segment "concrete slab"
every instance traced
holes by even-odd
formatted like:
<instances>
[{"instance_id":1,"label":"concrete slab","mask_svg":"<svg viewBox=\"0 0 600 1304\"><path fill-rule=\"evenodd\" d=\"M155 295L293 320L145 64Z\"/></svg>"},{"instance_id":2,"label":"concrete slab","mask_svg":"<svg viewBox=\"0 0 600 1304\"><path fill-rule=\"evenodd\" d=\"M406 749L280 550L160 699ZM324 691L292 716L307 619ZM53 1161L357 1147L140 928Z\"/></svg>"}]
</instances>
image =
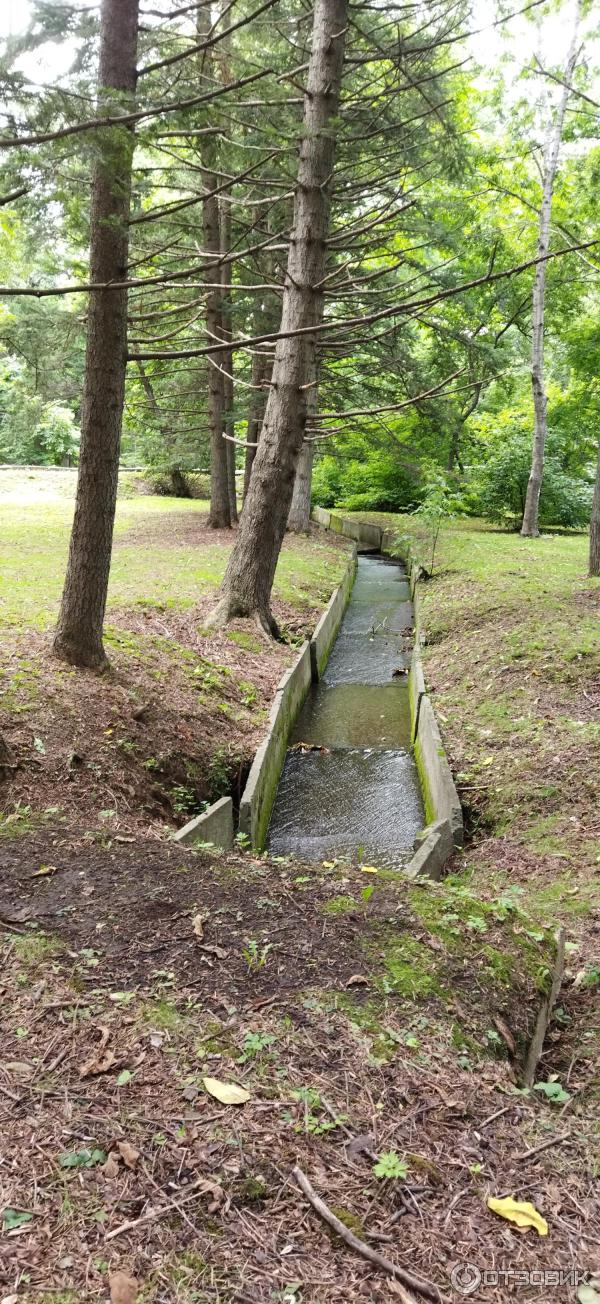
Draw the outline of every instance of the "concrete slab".
<instances>
[{"instance_id":1,"label":"concrete slab","mask_svg":"<svg viewBox=\"0 0 600 1304\"><path fill-rule=\"evenodd\" d=\"M223 797L201 814L190 821L174 835L174 841L193 847L205 843L211 843L214 847L229 851L233 846L234 840L233 813L233 805L231 797Z\"/></svg>"}]
</instances>

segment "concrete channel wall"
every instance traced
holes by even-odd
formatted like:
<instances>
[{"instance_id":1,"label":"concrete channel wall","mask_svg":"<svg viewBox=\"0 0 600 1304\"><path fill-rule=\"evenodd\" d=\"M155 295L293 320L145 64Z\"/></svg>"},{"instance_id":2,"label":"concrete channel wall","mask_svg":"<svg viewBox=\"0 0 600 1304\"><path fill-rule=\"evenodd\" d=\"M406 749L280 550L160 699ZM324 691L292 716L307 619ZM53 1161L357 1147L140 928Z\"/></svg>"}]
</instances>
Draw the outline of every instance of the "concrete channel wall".
<instances>
[{"instance_id":1,"label":"concrete channel wall","mask_svg":"<svg viewBox=\"0 0 600 1304\"><path fill-rule=\"evenodd\" d=\"M204 812L190 821L174 835L174 840L179 843L193 847L208 843L221 850L229 850L233 847L234 837L233 814L233 803L231 797L223 797L213 804Z\"/></svg>"},{"instance_id":2,"label":"concrete channel wall","mask_svg":"<svg viewBox=\"0 0 600 1304\"><path fill-rule=\"evenodd\" d=\"M284 764L290 735L313 682L320 678L339 629L354 581L356 570L356 549L353 548L343 580L333 594L318 623L311 640L304 644L295 663L283 676L278 686L270 711L267 735L256 752L240 804L239 830L250 838L253 847L261 851L265 844L271 811Z\"/></svg>"},{"instance_id":3,"label":"concrete channel wall","mask_svg":"<svg viewBox=\"0 0 600 1304\"><path fill-rule=\"evenodd\" d=\"M418 588L420 569L410 555L410 540L401 537L394 530L384 530L371 523L343 517L316 507L312 515L317 524L354 539L361 546L375 548L382 553L401 557L407 566L414 611L415 636L409 679L412 742L423 795L427 824L415 843L415 854L404 871L411 876L426 876L438 879L455 848L462 847L464 833L462 812L457 791L443 745L431 698L427 693L420 651L421 637L420 606Z\"/></svg>"}]
</instances>

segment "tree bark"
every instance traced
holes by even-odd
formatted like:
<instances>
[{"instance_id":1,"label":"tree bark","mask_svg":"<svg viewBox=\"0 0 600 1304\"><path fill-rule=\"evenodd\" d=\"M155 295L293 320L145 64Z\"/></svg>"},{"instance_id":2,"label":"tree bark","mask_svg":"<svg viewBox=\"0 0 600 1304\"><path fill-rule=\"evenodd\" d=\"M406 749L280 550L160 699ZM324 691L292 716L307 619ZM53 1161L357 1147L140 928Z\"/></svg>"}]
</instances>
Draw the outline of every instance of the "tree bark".
<instances>
[{"instance_id":1,"label":"tree bark","mask_svg":"<svg viewBox=\"0 0 600 1304\"><path fill-rule=\"evenodd\" d=\"M293 493L287 523L288 530L298 533L308 533L310 526L312 476L315 442L305 439L302 445L296 466ZM306 405L307 421L316 414L318 405L317 366L315 357L313 357L310 373L312 384L306 392Z\"/></svg>"},{"instance_id":2,"label":"tree bark","mask_svg":"<svg viewBox=\"0 0 600 1304\"><path fill-rule=\"evenodd\" d=\"M288 530L298 533L308 533L310 526L312 475L315 443L305 441L302 446L296 467L293 492L287 525Z\"/></svg>"},{"instance_id":3,"label":"tree bark","mask_svg":"<svg viewBox=\"0 0 600 1304\"><path fill-rule=\"evenodd\" d=\"M293 219L282 305L281 332L307 330L305 335L277 339L272 380L260 439L238 535L221 588L220 600L212 615L212 624L223 624L236 616L254 616L266 631L278 634L270 609L271 590L292 496L295 470L306 427L306 395L315 340L309 329L321 321L323 313L322 281L325 274L331 186L335 155L335 129L330 123L337 113L342 75L347 17L347 0L315 0L313 34L306 89Z\"/></svg>"},{"instance_id":4,"label":"tree bark","mask_svg":"<svg viewBox=\"0 0 600 1304\"><path fill-rule=\"evenodd\" d=\"M534 409L534 428L531 467L521 530L522 537L538 537L539 504L542 485L547 428L547 399L544 376L544 346L546 261L537 263L534 277L532 327L532 356L531 373ZM537 250L537 258L545 258L549 251L552 201L565 115L570 94L569 85L563 88L554 118L550 123L544 153L541 206ZM582 0L576 0L575 15L571 43L565 67L564 81L570 85L578 54L578 35Z\"/></svg>"},{"instance_id":5,"label":"tree bark","mask_svg":"<svg viewBox=\"0 0 600 1304\"><path fill-rule=\"evenodd\" d=\"M107 664L102 635L110 567L117 488L127 352L127 291L123 289L91 294L89 303L81 429L82 435L75 510L66 575L54 645L54 653L73 664L100 669ZM134 137L131 125L95 133L97 156L92 175L90 226L90 279L92 283L122 282L127 278L129 210ZM135 93L138 22L138 0L102 0L101 13L98 111L100 116L119 106L124 114L130 111Z\"/></svg>"},{"instance_id":6,"label":"tree bark","mask_svg":"<svg viewBox=\"0 0 600 1304\"><path fill-rule=\"evenodd\" d=\"M600 438L598 446L597 470L593 497L590 527L589 570L590 576L600 576Z\"/></svg>"},{"instance_id":7,"label":"tree bark","mask_svg":"<svg viewBox=\"0 0 600 1304\"><path fill-rule=\"evenodd\" d=\"M209 526L216 529L231 528L231 519L228 479L227 442L223 437L225 426L225 387L223 371L225 364L225 352L218 352L208 358L208 419L210 438L211 472ZM217 169L218 155L217 137L209 134L201 146L201 176L203 188L210 195L202 202L203 224L203 251L214 256L213 263L217 263L221 252L221 231L219 198L211 193L218 187ZM211 344L223 338L223 293L219 275L214 267L207 272L207 281L214 285L206 293L205 322L207 341ZM200 42L207 38L211 29L211 13L208 4L197 11L197 34ZM211 54L204 52L199 58L199 71L205 81L213 69Z\"/></svg>"},{"instance_id":8,"label":"tree bark","mask_svg":"<svg viewBox=\"0 0 600 1304\"><path fill-rule=\"evenodd\" d=\"M268 392L267 385L261 390L256 389L252 392L249 409L246 433L247 448L245 458L243 500L245 504L249 488L251 476L266 407ZM272 376L273 362L273 355L269 352L255 351L252 358L251 381L253 386L260 386L265 381L270 382Z\"/></svg>"},{"instance_id":9,"label":"tree bark","mask_svg":"<svg viewBox=\"0 0 600 1304\"><path fill-rule=\"evenodd\" d=\"M231 436L235 435L234 406L233 351L227 348L223 355L223 368L226 373L223 377L224 397L224 431ZM221 270L221 282L223 287L221 321L221 329L223 337L227 342L232 340L231 299L232 263L223 263ZM226 445L227 477L230 520L231 526L238 523L236 479L236 445L228 439ZM220 211L221 250L224 255L230 251L231 241L231 209L229 203L221 200Z\"/></svg>"}]
</instances>

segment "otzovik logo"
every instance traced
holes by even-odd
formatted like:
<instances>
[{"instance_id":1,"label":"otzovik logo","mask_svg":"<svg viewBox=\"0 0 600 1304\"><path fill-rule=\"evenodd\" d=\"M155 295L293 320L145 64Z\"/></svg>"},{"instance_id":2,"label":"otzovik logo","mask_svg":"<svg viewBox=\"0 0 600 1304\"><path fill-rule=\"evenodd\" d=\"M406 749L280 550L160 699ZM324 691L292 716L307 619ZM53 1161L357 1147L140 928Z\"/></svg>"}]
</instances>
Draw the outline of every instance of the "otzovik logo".
<instances>
[{"instance_id":1,"label":"otzovik logo","mask_svg":"<svg viewBox=\"0 0 600 1304\"><path fill-rule=\"evenodd\" d=\"M480 1270L476 1265L468 1263L459 1263L453 1269L450 1279L453 1289L464 1296L468 1296L474 1292L480 1284L482 1275Z\"/></svg>"}]
</instances>

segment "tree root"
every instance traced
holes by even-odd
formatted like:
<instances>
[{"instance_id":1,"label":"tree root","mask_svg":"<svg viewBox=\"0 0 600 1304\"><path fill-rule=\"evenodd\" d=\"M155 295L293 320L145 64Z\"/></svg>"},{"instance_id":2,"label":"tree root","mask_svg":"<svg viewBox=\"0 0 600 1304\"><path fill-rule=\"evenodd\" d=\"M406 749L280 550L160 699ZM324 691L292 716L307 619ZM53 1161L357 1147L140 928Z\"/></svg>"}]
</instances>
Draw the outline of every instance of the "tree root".
<instances>
[{"instance_id":1,"label":"tree root","mask_svg":"<svg viewBox=\"0 0 600 1304\"><path fill-rule=\"evenodd\" d=\"M264 611L257 608L250 609L241 602L235 600L225 595L217 603L204 622L204 628L217 630L225 628L232 620L240 618L251 619L255 625L260 636L267 641L283 641L280 629L269 610Z\"/></svg>"}]
</instances>

